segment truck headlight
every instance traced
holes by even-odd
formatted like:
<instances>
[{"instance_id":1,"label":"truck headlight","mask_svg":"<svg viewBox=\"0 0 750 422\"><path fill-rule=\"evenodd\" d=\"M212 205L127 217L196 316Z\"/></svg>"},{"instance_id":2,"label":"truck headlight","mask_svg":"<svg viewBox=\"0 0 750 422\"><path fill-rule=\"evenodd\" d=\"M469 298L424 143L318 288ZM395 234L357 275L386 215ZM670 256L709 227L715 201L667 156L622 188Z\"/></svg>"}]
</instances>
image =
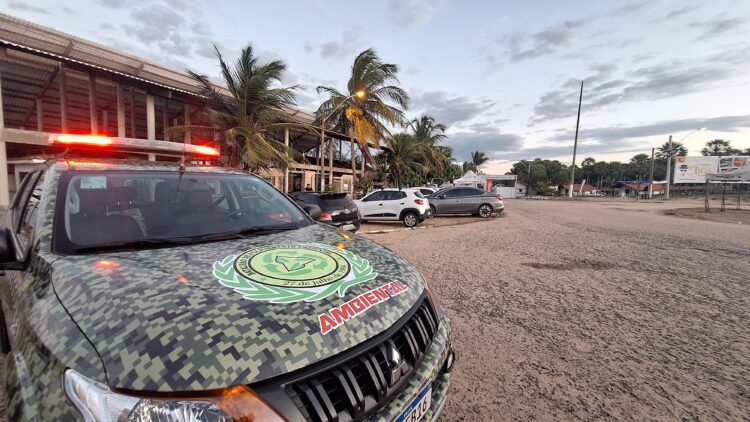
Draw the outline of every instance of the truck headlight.
<instances>
[{"instance_id":1,"label":"truck headlight","mask_svg":"<svg viewBox=\"0 0 750 422\"><path fill-rule=\"evenodd\" d=\"M65 391L74 406L86 422L144 422L148 421L173 422L222 422L259 420L284 421L280 416L249 388L241 386L207 392L203 395L187 398L178 398L141 397L122 394L113 391L106 385L87 378L73 370L69 369L65 372L64 381Z\"/></svg>"}]
</instances>

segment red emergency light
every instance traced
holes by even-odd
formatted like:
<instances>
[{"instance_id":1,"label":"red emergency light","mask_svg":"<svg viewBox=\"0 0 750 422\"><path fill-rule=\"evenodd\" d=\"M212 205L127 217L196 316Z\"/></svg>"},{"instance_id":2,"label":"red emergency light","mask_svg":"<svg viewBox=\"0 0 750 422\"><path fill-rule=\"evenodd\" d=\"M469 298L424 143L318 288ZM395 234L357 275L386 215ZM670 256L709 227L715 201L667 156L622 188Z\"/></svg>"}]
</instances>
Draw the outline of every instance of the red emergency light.
<instances>
[{"instance_id":1,"label":"red emergency light","mask_svg":"<svg viewBox=\"0 0 750 422\"><path fill-rule=\"evenodd\" d=\"M62 134L56 136L53 142L68 145L78 145L101 146L108 146L113 144L113 140L109 137L96 135L82 135Z\"/></svg>"},{"instance_id":2,"label":"red emergency light","mask_svg":"<svg viewBox=\"0 0 750 422\"><path fill-rule=\"evenodd\" d=\"M48 143L62 145L69 147L109 147L113 150L133 151L156 154L206 156L217 157L220 155L220 151L214 147L157 140L150 140L104 136L100 135L56 134L50 134Z\"/></svg>"}]
</instances>

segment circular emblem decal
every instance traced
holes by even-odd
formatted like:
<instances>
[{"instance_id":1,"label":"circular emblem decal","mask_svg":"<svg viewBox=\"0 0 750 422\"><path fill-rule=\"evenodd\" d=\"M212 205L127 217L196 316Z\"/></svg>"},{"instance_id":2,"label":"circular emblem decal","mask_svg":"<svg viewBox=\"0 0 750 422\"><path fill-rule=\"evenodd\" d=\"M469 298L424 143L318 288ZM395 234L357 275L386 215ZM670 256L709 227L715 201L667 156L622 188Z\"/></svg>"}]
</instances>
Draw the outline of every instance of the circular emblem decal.
<instances>
[{"instance_id":1,"label":"circular emblem decal","mask_svg":"<svg viewBox=\"0 0 750 422\"><path fill-rule=\"evenodd\" d=\"M344 278L350 272L350 266L347 260L341 255L332 251L315 246L299 245L282 247L268 246L242 253L236 259L234 265L236 271L241 275L250 280L267 285L282 287L307 288L328 285Z\"/></svg>"},{"instance_id":2,"label":"circular emblem decal","mask_svg":"<svg viewBox=\"0 0 750 422\"><path fill-rule=\"evenodd\" d=\"M281 303L321 300L337 292L342 297L351 286L374 279L377 275L367 260L345 249L341 249L323 244L288 244L258 247L235 255L231 255L213 263L213 274L221 284L232 289L247 299Z\"/></svg>"}]
</instances>

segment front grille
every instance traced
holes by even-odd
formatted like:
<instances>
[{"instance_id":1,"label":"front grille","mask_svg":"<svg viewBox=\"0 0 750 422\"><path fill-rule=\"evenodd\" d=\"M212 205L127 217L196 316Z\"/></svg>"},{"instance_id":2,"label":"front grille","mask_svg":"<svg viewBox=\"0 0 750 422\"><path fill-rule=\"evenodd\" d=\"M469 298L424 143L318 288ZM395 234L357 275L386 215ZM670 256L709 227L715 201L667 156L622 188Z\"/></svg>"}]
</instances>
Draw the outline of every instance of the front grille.
<instances>
[{"instance_id":1,"label":"front grille","mask_svg":"<svg viewBox=\"0 0 750 422\"><path fill-rule=\"evenodd\" d=\"M323 372L296 382L286 387L287 393L308 421L320 422L329 421L345 422L360 419L378 409L388 402L414 374L415 369L427 350L437 330L438 321L426 298L419 306L416 311L397 332L384 341L357 355ZM388 361L393 349L397 350L401 358L401 371L396 371L398 375L391 375L396 365Z\"/></svg>"}]
</instances>

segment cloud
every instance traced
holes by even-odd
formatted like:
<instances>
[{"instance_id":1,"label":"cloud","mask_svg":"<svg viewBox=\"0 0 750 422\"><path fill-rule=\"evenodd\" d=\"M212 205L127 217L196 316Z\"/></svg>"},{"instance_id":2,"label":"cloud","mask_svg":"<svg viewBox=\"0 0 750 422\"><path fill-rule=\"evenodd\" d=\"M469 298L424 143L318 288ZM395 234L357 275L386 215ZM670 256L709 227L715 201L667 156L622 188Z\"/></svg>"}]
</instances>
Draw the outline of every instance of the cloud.
<instances>
[{"instance_id":1,"label":"cloud","mask_svg":"<svg viewBox=\"0 0 750 422\"><path fill-rule=\"evenodd\" d=\"M388 10L388 22L396 27L406 29L415 29L421 27L429 22L442 4L443 0L389 0L387 4Z\"/></svg>"},{"instance_id":2,"label":"cloud","mask_svg":"<svg viewBox=\"0 0 750 422\"><path fill-rule=\"evenodd\" d=\"M426 92L417 92L411 96L410 106L410 110L425 111L439 122L450 126L457 123L468 121L487 113L495 106L495 102L489 99L483 98L474 98L467 96L451 94L443 91L428 91Z\"/></svg>"},{"instance_id":3,"label":"cloud","mask_svg":"<svg viewBox=\"0 0 750 422\"><path fill-rule=\"evenodd\" d=\"M592 68L593 73L584 79L583 110L588 113L613 105L621 105L628 102L655 100L674 97L716 88L723 82L743 74L742 67L744 59L750 54L750 47L715 53L707 57L668 61L655 65L638 68L618 75L614 66L609 65ZM544 121L574 116L577 109L580 80L571 78L557 88L542 95L533 110L530 124L536 124Z\"/></svg>"},{"instance_id":4,"label":"cloud","mask_svg":"<svg viewBox=\"0 0 750 422\"><path fill-rule=\"evenodd\" d=\"M130 0L100 0L100 3L104 5L105 6L112 8L122 8L129 5L132 5L133 2Z\"/></svg>"},{"instance_id":5,"label":"cloud","mask_svg":"<svg viewBox=\"0 0 750 422\"><path fill-rule=\"evenodd\" d=\"M579 20L568 20L546 28L535 33L521 32L516 32L502 38L498 43L504 47L504 56L507 57L509 62L514 63L533 59L556 52L565 47L570 46L574 38L578 33L584 22L584 19Z\"/></svg>"},{"instance_id":6,"label":"cloud","mask_svg":"<svg viewBox=\"0 0 750 422\"><path fill-rule=\"evenodd\" d=\"M49 14L48 10L42 7L35 6L31 4L28 4L22 1L17 1L13 0L8 3L8 7L15 10L29 12L44 14Z\"/></svg>"},{"instance_id":7,"label":"cloud","mask_svg":"<svg viewBox=\"0 0 750 422\"><path fill-rule=\"evenodd\" d=\"M465 161L470 159L470 155L472 151L480 151L484 152L492 159L497 159L503 157L509 152L519 150L522 146L522 137L516 134L504 133L495 128L488 128L489 130L480 132L468 131L460 131L455 133L451 133L445 144L453 148L453 156L458 161Z\"/></svg>"},{"instance_id":8,"label":"cloud","mask_svg":"<svg viewBox=\"0 0 750 422\"><path fill-rule=\"evenodd\" d=\"M746 129L750 129L750 114L744 115L725 116L709 118L694 118L659 121L650 123L634 125L621 125L591 128L586 128L579 133L579 140L594 140L605 143L612 141L619 142L624 139L628 139L663 135L705 127L712 131L727 132L736 132ZM555 141L573 140L574 132L565 130L549 139Z\"/></svg>"},{"instance_id":9,"label":"cloud","mask_svg":"<svg viewBox=\"0 0 750 422\"><path fill-rule=\"evenodd\" d=\"M352 28L346 30L336 39L323 43L319 45L315 45L309 42L305 42L304 47L307 53L318 51L321 57L325 59L335 59L351 58L360 51L364 44L361 29L357 28Z\"/></svg>"},{"instance_id":10,"label":"cloud","mask_svg":"<svg viewBox=\"0 0 750 422\"><path fill-rule=\"evenodd\" d=\"M710 40L727 34L738 33L742 32L743 27L750 23L750 18L746 17L734 17L702 22L693 22L690 24L699 27L703 29L703 33L696 39L701 41Z\"/></svg>"},{"instance_id":11,"label":"cloud","mask_svg":"<svg viewBox=\"0 0 750 422\"><path fill-rule=\"evenodd\" d=\"M673 10L662 17L657 19L652 20L652 23L658 23L665 22L681 17L690 13L700 8L696 6L687 6Z\"/></svg>"}]
</instances>

